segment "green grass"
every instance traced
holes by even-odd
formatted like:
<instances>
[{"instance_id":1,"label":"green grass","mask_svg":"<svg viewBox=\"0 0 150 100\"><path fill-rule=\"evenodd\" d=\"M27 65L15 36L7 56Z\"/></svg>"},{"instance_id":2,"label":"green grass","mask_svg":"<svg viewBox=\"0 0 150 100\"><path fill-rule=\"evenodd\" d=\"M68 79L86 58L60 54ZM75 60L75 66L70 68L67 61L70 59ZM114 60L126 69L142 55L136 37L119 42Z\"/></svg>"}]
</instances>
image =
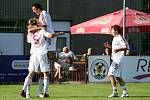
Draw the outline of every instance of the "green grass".
<instances>
[{"instance_id":1,"label":"green grass","mask_svg":"<svg viewBox=\"0 0 150 100\"><path fill-rule=\"evenodd\" d=\"M111 87L110 83L91 83L87 84L50 84L49 86L49 90L50 98L47 99L54 100L150 100L150 83L126 83L130 97L128 98L119 98L121 97L114 98L110 98L106 97L110 94L111 94ZM26 98L22 98L19 94L20 91L22 87L22 85L0 85L0 100L26 100ZM44 98L38 98L36 97L37 89L38 86L36 85L32 85L31 88L31 94L32 98L28 100L41 100ZM118 84L119 96L122 93L119 85Z\"/></svg>"}]
</instances>

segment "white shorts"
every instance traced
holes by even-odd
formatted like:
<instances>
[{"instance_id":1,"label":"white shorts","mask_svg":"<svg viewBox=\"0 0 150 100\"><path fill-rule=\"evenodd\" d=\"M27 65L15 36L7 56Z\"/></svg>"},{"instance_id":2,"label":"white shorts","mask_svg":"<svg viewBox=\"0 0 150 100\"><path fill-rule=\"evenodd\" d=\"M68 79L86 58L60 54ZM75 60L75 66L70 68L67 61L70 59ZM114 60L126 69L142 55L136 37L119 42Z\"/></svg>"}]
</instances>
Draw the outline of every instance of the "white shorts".
<instances>
[{"instance_id":1,"label":"white shorts","mask_svg":"<svg viewBox=\"0 0 150 100\"><path fill-rule=\"evenodd\" d=\"M47 53L41 55L33 54L30 56L29 66L28 70L30 71L37 72L41 71L39 72L49 72L50 70L49 64L48 61Z\"/></svg>"},{"instance_id":2,"label":"white shorts","mask_svg":"<svg viewBox=\"0 0 150 100\"><path fill-rule=\"evenodd\" d=\"M113 61L109 69L108 75L114 75L116 77L121 77L122 69L122 64L120 63L118 64L114 62Z\"/></svg>"}]
</instances>

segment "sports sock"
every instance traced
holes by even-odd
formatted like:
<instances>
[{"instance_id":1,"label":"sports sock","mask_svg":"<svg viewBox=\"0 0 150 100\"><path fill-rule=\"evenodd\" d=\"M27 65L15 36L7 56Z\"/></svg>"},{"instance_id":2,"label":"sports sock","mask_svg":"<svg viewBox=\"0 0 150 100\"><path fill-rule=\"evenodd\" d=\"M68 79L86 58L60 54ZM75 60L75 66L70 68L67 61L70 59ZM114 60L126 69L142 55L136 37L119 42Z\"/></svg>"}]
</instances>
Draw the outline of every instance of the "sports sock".
<instances>
[{"instance_id":1,"label":"sports sock","mask_svg":"<svg viewBox=\"0 0 150 100\"><path fill-rule=\"evenodd\" d=\"M44 78L44 93L48 94L48 88L49 82L48 78Z\"/></svg>"},{"instance_id":2,"label":"sports sock","mask_svg":"<svg viewBox=\"0 0 150 100\"><path fill-rule=\"evenodd\" d=\"M41 94L42 93L43 83L43 78L39 78L38 85L38 94Z\"/></svg>"},{"instance_id":3,"label":"sports sock","mask_svg":"<svg viewBox=\"0 0 150 100\"><path fill-rule=\"evenodd\" d=\"M27 91L27 86L31 84L32 82L32 80L28 75L25 79L23 88L21 89L24 90L26 93Z\"/></svg>"},{"instance_id":4,"label":"sports sock","mask_svg":"<svg viewBox=\"0 0 150 100\"><path fill-rule=\"evenodd\" d=\"M123 92L123 94L126 94L127 92L126 86L121 86L121 88Z\"/></svg>"},{"instance_id":5,"label":"sports sock","mask_svg":"<svg viewBox=\"0 0 150 100\"><path fill-rule=\"evenodd\" d=\"M117 93L117 88L116 87L112 87L112 89L113 93Z\"/></svg>"},{"instance_id":6,"label":"sports sock","mask_svg":"<svg viewBox=\"0 0 150 100\"><path fill-rule=\"evenodd\" d=\"M26 94L30 94L30 85L28 85L27 88Z\"/></svg>"}]
</instances>

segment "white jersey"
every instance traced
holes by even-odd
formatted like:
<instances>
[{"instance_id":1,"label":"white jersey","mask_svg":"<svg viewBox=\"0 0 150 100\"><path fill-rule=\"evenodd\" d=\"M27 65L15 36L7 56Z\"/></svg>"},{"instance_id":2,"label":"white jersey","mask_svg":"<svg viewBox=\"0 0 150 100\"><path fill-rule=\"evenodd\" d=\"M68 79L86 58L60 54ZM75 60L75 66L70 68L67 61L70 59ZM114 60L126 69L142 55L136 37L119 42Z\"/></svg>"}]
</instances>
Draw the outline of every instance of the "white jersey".
<instances>
[{"instance_id":1,"label":"white jersey","mask_svg":"<svg viewBox=\"0 0 150 100\"><path fill-rule=\"evenodd\" d=\"M43 10L40 14L39 19L39 21L42 26L46 25L46 31L51 32L49 33L54 33L54 31L52 27L52 22L51 17L47 12ZM55 51L56 49L56 42L57 38L55 37L56 38L52 38L48 40L49 44L48 49L48 51Z\"/></svg>"},{"instance_id":2,"label":"white jersey","mask_svg":"<svg viewBox=\"0 0 150 100\"><path fill-rule=\"evenodd\" d=\"M117 63L118 65L122 59L122 58L124 55L124 51L120 51L116 53L115 53L114 49L125 48L129 48L129 46L126 40L120 35L117 36L116 35L113 39L112 44L112 58L113 62Z\"/></svg>"},{"instance_id":3,"label":"white jersey","mask_svg":"<svg viewBox=\"0 0 150 100\"><path fill-rule=\"evenodd\" d=\"M49 33L44 30L40 30L34 33L28 33L27 37L27 41L32 44L31 45L30 53L33 54L43 54L47 53L48 44L46 36L47 38L48 36L50 33Z\"/></svg>"}]
</instances>

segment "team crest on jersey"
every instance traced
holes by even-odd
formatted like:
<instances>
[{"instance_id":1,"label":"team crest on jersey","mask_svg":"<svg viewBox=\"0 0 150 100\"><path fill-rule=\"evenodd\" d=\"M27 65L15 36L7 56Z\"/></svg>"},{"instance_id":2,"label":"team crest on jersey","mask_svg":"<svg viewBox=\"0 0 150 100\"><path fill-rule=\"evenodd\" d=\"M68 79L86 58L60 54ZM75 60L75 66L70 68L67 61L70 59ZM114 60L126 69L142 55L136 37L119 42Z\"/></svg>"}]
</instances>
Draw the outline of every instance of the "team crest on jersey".
<instances>
[{"instance_id":1,"label":"team crest on jersey","mask_svg":"<svg viewBox=\"0 0 150 100\"><path fill-rule=\"evenodd\" d=\"M97 59L93 61L90 68L91 73L93 77L99 80L103 79L107 76L109 67L108 66L107 62L102 59Z\"/></svg>"}]
</instances>

